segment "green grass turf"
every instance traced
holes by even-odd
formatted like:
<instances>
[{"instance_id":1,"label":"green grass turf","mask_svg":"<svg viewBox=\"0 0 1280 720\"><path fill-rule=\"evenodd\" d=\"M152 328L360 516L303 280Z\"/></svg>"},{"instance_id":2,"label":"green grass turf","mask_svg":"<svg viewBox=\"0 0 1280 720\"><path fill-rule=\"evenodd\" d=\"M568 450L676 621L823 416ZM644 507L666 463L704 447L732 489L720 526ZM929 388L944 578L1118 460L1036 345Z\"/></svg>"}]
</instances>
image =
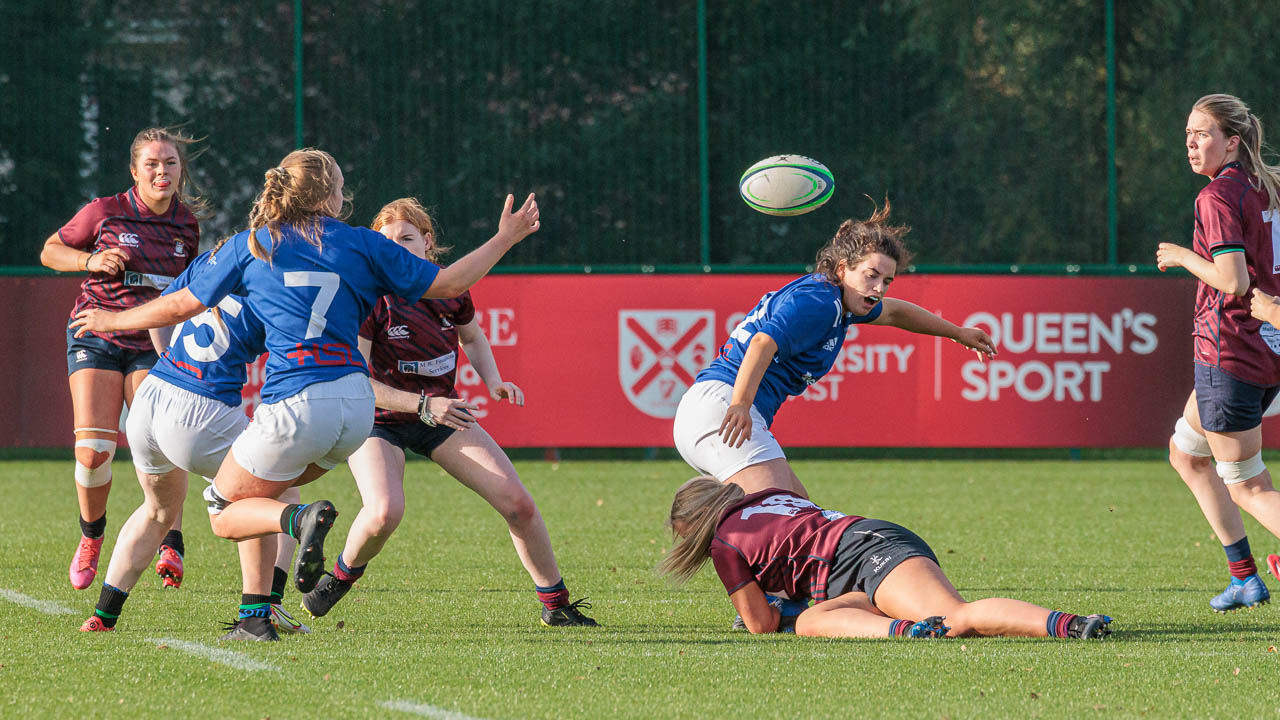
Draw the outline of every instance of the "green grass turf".
<instances>
[{"instance_id":1,"label":"green grass turf","mask_svg":"<svg viewBox=\"0 0 1280 720\"><path fill-rule=\"evenodd\" d=\"M1223 616L1211 613L1205 602L1225 584L1225 558L1190 496L1170 469L1160 461L797 461L795 468L821 506L901 522L928 540L965 597L1010 596L1069 611L1110 613L1115 633L1105 642L1006 639L833 641L729 632L734 613L709 566L688 586L673 588L651 571L670 541L662 526L673 489L691 473L679 462L520 462L517 466L543 512L573 597L590 596L601 629L541 628L531 582L518 563L501 519L481 500L425 461L408 465L409 510L403 525L354 591L307 636L286 636L281 644L238 644L230 651L273 668L244 672L181 651L183 641L217 647L217 621L231 618L238 600L238 570L232 545L211 536L194 482L187 499L187 579L179 591L163 591L155 574L143 575L114 634L79 634L101 587L72 591L65 572L77 535L70 463L9 461L0 466L0 642L0 717L413 717L379 704L396 701L438 718L865 717L1259 717L1280 714L1280 605ZM345 465L304 490L304 499L331 498L342 513L327 546L334 557L359 504ZM103 568L120 525L141 499L128 463L116 463ZM50 615L13 603L4 590L73 609L72 614ZM1277 550L1277 540L1248 519L1255 555Z\"/></svg>"}]
</instances>

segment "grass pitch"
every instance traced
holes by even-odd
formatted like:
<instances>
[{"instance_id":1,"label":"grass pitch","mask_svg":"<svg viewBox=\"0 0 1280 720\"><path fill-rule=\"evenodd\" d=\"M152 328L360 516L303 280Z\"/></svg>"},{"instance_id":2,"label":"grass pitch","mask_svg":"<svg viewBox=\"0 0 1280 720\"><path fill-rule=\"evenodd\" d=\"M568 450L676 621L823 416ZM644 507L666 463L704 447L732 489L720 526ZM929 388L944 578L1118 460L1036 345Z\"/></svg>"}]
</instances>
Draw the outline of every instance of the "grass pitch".
<instances>
[{"instance_id":1,"label":"grass pitch","mask_svg":"<svg viewBox=\"0 0 1280 720\"><path fill-rule=\"evenodd\" d=\"M233 545L211 536L194 480L186 503L186 579L180 591L165 591L149 572L132 593L115 634L81 634L76 629L93 609L103 576L87 591L71 590L66 571L78 532L70 461L8 462L0 465L0 491L7 504L0 528L0 717L427 717L451 719L721 717L1146 717L1277 716L1280 708L1280 604L1225 616L1212 614L1206 601L1226 584L1225 557L1176 474L1159 461L842 461L795 462L815 501L826 507L900 522L928 540L965 597L1009 596L1079 613L1104 612L1115 618L1111 639L1097 643L1046 640L834 641L730 632L734 612L709 565L691 584L674 589L651 571L671 540L661 527L673 490L691 474L681 462L519 462L518 468L542 510L573 597L589 596L602 629L547 629L538 624L539 605L497 513L429 462L408 464L408 514L395 536L348 597L307 636L287 636L278 644L219 646L217 621L232 618L238 601L239 575ZM333 558L359 505L345 465L304 490L304 499L330 498L342 512L326 546ZM105 571L116 532L141 499L129 464L117 462L101 570ZM1278 551L1280 542L1247 519L1255 555Z\"/></svg>"}]
</instances>

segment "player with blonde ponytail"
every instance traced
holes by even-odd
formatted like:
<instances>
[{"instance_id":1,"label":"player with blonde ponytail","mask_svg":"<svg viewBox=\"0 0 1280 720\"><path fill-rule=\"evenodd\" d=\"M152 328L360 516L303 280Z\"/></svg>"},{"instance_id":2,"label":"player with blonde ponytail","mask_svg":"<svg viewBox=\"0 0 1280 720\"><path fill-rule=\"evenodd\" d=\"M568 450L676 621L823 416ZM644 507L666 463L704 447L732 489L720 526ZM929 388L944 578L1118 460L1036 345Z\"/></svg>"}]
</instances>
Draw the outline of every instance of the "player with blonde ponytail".
<instances>
[{"instance_id":1,"label":"player with blonde ponytail","mask_svg":"<svg viewBox=\"0 0 1280 720\"><path fill-rule=\"evenodd\" d=\"M1209 601L1211 608L1219 613L1266 604L1271 594L1259 576L1239 510L1248 512L1273 534L1280 535L1280 496L1261 457L1261 417L1280 391L1280 333L1274 299L1280 292L1280 167L1265 163L1262 122L1238 97L1215 93L1196 100L1187 119L1186 148L1191 170L1212 180L1197 194L1192 248L1160 242L1156 256L1160 270L1182 266L1199 280L1193 333L1195 386L1170 439L1170 462L1191 491L1225 550L1231 579L1226 589ZM1268 557L1274 574L1280 557Z\"/></svg>"}]
</instances>

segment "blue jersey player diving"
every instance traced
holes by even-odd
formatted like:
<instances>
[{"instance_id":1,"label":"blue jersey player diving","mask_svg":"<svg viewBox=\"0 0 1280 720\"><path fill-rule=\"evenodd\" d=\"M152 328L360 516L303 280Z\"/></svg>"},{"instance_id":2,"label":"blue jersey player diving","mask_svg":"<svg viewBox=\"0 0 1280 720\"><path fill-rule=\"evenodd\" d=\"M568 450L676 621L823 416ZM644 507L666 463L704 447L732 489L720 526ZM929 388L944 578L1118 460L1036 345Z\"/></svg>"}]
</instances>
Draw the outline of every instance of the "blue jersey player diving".
<instances>
[{"instance_id":1,"label":"blue jersey player diving","mask_svg":"<svg viewBox=\"0 0 1280 720\"><path fill-rule=\"evenodd\" d=\"M238 541L286 532L299 541L294 584L301 593L310 591L323 573L323 540L337 513L330 501L320 501L303 506L276 500L286 489L312 481L346 459L367 437L373 424L374 398L357 341L359 326L380 296L454 298L473 286L512 246L539 228L538 209L532 195L515 211L509 195L495 237L445 269L423 260L371 230L352 227L339 220L349 206L341 170L330 154L309 148L293 152L265 173L264 185L249 215L249 230L235 235L186 289L121 314L85 310L72 325L96 331L169 326L194 316L234 293L243 294L248 307L263 320L268 360L261 404L245 431L236 439L216 475L210 501L227 505L210 519L216 535ZM256 567L242 567L244 587L239 617L228 638L277 640L268 618L273 558L263 557Z\"/></svg>"},{"instance_id":2,"label":"blue jersey player diving","mask_svg":"<svg viewBox=\"0 0 1280 720\"><path fill-rule=\"evenodd\" d=\"M980 329L959 327L912 303L884 297L899 268L910 259L902 239L909 228L886 224L891 205L887 202L866 221L846 220L817 254L816 271L767 294L733 331L715 359L699 373L679 404L674 423L674 442L683 459L699 472L739 485L748 494L775 487L808 497L769 428L781 404L827 374L839 355L848 327L857 324L889 325L912 332L946 337L977 352L981 358L997 354L992 339Z\"/></svg>"}]
</instances>

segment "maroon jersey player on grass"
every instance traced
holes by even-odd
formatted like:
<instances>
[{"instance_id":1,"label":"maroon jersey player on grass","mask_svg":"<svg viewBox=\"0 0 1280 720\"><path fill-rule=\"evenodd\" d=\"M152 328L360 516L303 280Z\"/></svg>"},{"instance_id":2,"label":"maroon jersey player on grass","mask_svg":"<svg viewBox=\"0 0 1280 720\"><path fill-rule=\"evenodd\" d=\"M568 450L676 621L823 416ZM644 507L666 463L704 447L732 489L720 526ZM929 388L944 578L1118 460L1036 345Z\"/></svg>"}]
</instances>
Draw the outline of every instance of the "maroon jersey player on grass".
<instances>
[{"instance_id":1,"label":"maroon jersey player on grass","mask_svg":"<svg viewBox=\"0 0 1280 720\"><path fill-rule=\"evenodd\" d=\"M1264 163L1261 122L1240 99L1216 93L1197 100L1187 120L1186 147L1191 170L1212 180L1196 197L1193 248L1162 242L1156 252L1160 270L1182 266L1198 279L1194 325L1195 386L1170 441L1170 462L1193 493L1226 553L1231 580L1225 591L1209 601L1216 612L1259 606L1269 600L1269 592L1258 574L1240 514L1241 507L1271 532L1280 536L1280 492L1276 491L1261 456L1261 416L1280 390L1280 329L1250 314L1254 306L1265 311L1270 298L1280 293L1280 226L1276 214L1280 207L1280 168ZM1277 572L1277 555L1269 558L1273 573Z\"/></svg>"},{"instance_id":2,"label":"maroon jersey player on grass","mask_svg":"<svg viewBox=\"0 0 1280 720\"><path fill-rule=\"evenodd\" d=\"M185 147L194 141L177 132L156 127L139 132L130 146L130 169L135 185L118 195L94 199L45 242L39 259L44 266L62 272L88 272L70 316L87 309L121 311L154 300L198 255L199 228L195 213L204 208L202 200L187 196L188 172ZM106 504L112 481L111 464L116 448L122 404L131 404L136 390L158 358L146 331L90 333L76 339L69 328L67 334L68 373L73 406L75 441L75 475L80 513L81 538L69 567L69 580L75 589L87 589L95 579L106 522ZM156 570L165 578L165 586L179 587L183 574L180 507L161 546Z\"/></svg>"},{"instance_id":3,"label":"maroon jersey player on grass","mask_svg":"<svg viewBox=\"0 0 1280 720\"><path fill-rule=\"evenodd\" d=\"M1107 636L1111 619L1103 615L1080 616L1047 609L1022 601L996 597L966 602L942 572L931 549L918 535L894 523L825 510L791 491L774 488L746 494L740 486L699 475L678 488L667 523L679 539L658 568L680 582L691 578L709 557L736 608L752 634L781 630L778 603L768 601L765 594L785 592L793 599L812 599L817 602L794 618L794 630L798 635L861 638L902 636L917 637L1010 636L1091 639Z\"/></svg>"},{"instance_id":4,"label":"maroon jersey player on grass","mask_svg":"<svg viewBox=\"0 0 1280 720\"><path fill-rule=\"evenodd\" d=\"M460 400L455 385L459 342L494 399L524 405L524 395L516 385L502 380L487 339L478 324L469 292L451 300L424 299L407 301L388 295L380 299L360 330L359 347L368 362L377 408L374 428L367 441L347 460L364 502L331 573L303 597L302 607L314 617L324 616L348 592L397 527L405 512L404 478L406 450L426 456L493 506L505 519L519 559L533 581L542 608L541 621L547 626L594 626L598 623L580 611L591 606L582 600L571 603L555 559L548 531L535 503L505 453L469 413L479 407ZM370 226L422 259L434 260L447 249L437 245L432 218L414 198L403 198L385 205Z\"/></svg>"}]
</instances>

